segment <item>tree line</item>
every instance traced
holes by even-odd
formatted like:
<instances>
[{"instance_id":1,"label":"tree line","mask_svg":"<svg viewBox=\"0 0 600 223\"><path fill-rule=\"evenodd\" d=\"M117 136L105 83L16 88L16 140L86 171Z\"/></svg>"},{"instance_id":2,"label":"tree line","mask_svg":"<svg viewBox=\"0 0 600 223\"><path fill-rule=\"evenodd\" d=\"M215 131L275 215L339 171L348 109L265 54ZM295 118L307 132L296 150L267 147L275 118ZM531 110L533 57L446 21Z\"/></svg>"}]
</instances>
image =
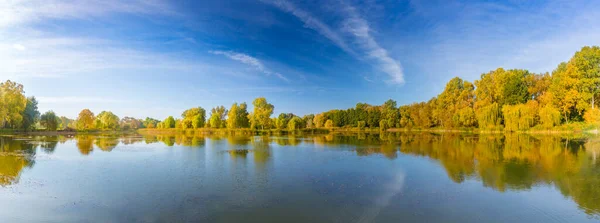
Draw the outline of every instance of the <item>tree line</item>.
<instances>
[{"instance_id":1,"label":"tree line","mask_svg":"<svg viewBox=\"0 0 600 223\"><path fill-rule=\"evenodd\" d=\"M213 107L207 117L207 111L201 107L196 107L186 110L177 118L170 116L161 121L153 118L140 119L125 117L121 119L110 111L103 111L96 115L88 109L82 110L76 119L58 116L52 110L40 115L35 97L25 97L22 85L9 80L0 84L0 128L23 129L27 130L36 129L56 130L61 129L86 130L107 130L149 128L169 129L173 128L184 129L213 128L267 130L291 130L340 127L364 129L417 128L442 128L446 129L473 128L514 131L527 130L534 127L548 129L564 124L583 122L596 125L600 123L600 114L596 98L600 92L600 46L585 46L568 61L561 63L550 73L535 73L521 69L505 69L501 68L482 74L480 78L472 83L457 77L450 80L440 94L427 101L399 106L396 101L390 99L381 105L358 103L354 108L330 110L322 113L299 116L292 113L283 113L273 117L274 106L261 96L252 102L253 108L249 113L247 103L234 103L228 110L223 106Z\"/></svg>"}]
</instances>

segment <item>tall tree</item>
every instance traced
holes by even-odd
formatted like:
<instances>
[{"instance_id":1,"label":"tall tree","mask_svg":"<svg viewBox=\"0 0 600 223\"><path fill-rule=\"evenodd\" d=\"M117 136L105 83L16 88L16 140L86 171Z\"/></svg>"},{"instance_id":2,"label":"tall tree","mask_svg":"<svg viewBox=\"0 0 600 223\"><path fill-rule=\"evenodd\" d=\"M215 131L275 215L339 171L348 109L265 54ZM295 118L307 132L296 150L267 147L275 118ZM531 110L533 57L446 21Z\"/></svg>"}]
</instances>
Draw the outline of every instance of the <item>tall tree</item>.
<instances>
[{"instance_id":1,"label":"tall tree","mask_svg":"<svg viewBox=\"0 0 600 223\"><path fill-rule=\"evenodd\" d=\"M22 115L23 117L23 124L22 122L23 129L27 130L31 130L35 127L35 123L39 120L40 116L40 112L38 110L38 106L37 108L38 103L35 97L31 97L27 98L27 103Z\"/></svg>"},{"instance_id":2,"label":"tall tree","mask_svg":"<svg viewBox=\"0 0 600 223\"><path fill-rule=\"evenodd\" d=\"M92 112L88 109L83 109L79 114L77 120L77 129L80 130L90 130L94 128L94 124L95 118L94 113Z\"/></svg>"},{"instance_id":3,"label":"tall tree","mask_svg":"<svg viewBox=\"0 0 600 223\"><path fill-rule=\"evenodd\" d=\"M24 94L23 85L7 80L6 82L0 83L0 127L8 127L16 128L21 127L22 122L23 118L22 112L24 111L27 104L27 99Z\"/></svg>"},{"instance_id":4,"label":"tall tree","mask_svg":"<svg viewBox=\"0 0 600 223\"><path fill-rule=\"evenodd\" d=\"M226 123L225 118L227 114L227 111L225 107L223 106L218 106L212 109L211 110L211 115L209 121L210 127L215 128L222 128L226 127Z\"/></svg>"},{"instance_id":5,"label":"tall tree","mask_svg":"<svg viewBox=\"0 0 600 223\"><path fill-rule=\"evenodd\" d=\"M239 105L236 103L234 103L228 112L227 117L227 128L233 129L242 128L247 128L249 124L248 120L248 116L247 107L246 103L242 103Z\"/></svg>"},{"instance_id":6,"label":"tall tree","mask_svg":"<svg viewBox=\"0 0 600 223\"><path fill-rule=\"evenodd\" d=\"M251 128L256 129L266 129L270 128L271 124L271 119L270 117L273 113L274 107L273 105L268 103L266 99L263 97L259 97L254 100L253 103L254 108L253 112L249 115L251 124Z\"/></svg>"}]
</instances>

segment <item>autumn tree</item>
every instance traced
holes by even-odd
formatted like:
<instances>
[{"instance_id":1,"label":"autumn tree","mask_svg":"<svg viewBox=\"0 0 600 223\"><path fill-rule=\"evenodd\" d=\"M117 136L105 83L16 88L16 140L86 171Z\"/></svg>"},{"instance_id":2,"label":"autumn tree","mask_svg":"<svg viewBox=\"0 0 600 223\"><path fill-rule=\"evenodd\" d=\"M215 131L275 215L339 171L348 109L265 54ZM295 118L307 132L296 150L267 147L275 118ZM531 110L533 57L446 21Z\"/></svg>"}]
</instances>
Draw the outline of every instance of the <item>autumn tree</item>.
<instances>
[{"instance_id":1,"label":"autumn tree","mask_svg":"<svg viewBox=\"0 0 600 223\"><path fill-rule=\"evenodd\" d=\"M314 116L313 120L313 124L314 124L316 128L322 128L324 126L326 119L325 121L325 116L322 114L318 114Z\"/></svg>"},{"instance_id":2,"label":"autumn tree","mask_svg":"<svg viewBox=\"0 0 600 223\"><path fill-rule=\"evenodd\" d=\"M225 119L227 114L227 111L225 107L223 106L218 106L216 107L211 109L211 115L209 121L210 127L215 128L224 128L226 127L226 123Z\"/></svg>"},{"instance_id":3,"label":"autumn tree","mask_svg":"<svg viewBox=\"0 0 600 223\"><path fill-rule=\"evenodd\" d=\"M88 109L83 109L79 114L77 120L77 129L80 130L90 130L94 128L94 122L96 118L95 117L93 112L92 112Z\"/></svg>"},{"instance_id":4,"label":"autumn tree","mask_svg":"<svg viewBox=\"0 0 600 223\"><path fill-rule=\"evenodd\" d=\"M119 128L119 122L120 120L118 116L109 111L103 111L97 115L96 118L95 123L95 127L99 129L107 129L114 130Z\"/></svg>"},{"instance_id":5,"label":"autumn tree","mask_svg":"<svg viewBox=\"0 0 600 223\"><path fill-rule=\"evenodd\" d=\"M302 128L303 122L303 121L300 117L296 116L294 116L288 121L287 125L287 129L291 131L297 130Z\"/></svg>"},{"instance_id":6,"label":"autumn tree","mask_svg":"<svg viewBox=\"0 0 600 223\"><path fill-rule=\"evenodd\" d=\"M474 120L475 116L473 108L475 98L474 91L474 85L457 77L455 77L448 82L444 90L435 100L435 104L433 108L433 115L440 126L448 128L459 127L471 127L475 125L476 121Z\"/></svg>"},{"instance_id":7,"label":"autumn tree","mask_svg":"<svg viewBox=\"0 0 600 223\"><path fill-rule=\"evenodd\" d=\"M173 116L168 116L164 121L163 119L162 126L160 127L167 129L171 128L175 128L176 125L175 120Z\"/></svg>"},{"instance_id":8,"label":"autumn tree","mask_svg":"<svg viewBox=\"0 0 600 223\"><path fill-rule=\"evenodd\" d=\"M234 103L230 109L227 115L227 128L231 129L244 128L245 128L249 127L248 114L247 107L246 103L242 103L238 105L237 103Z\"/></svg>"},{"instance_id":9,"label":"autumn tree","mask_svg":"<svg viewBox=\"0 0 600 223\"><path fill-rule=\"evenodd\" d=\"M263 131L266 127L268 129L271 125L271 121L270 117L273 113L274 107L273 105L268 103L266 99L263 97L259 97L261 98L256 98L253 102L254 109L252 113L250 114L249 115L249 119L251 124L251 128L254 129L263 129Z\"/></svg>"},{"instance_id":10,"label":"autumn tree","mask_svg":"<svg viewBox=\"0 0 600 223\"><path fill-rule=\"evenodd\" d=\"M158 127L158 123L160 122L159 120L148 117L146 117L146 118L143 122L143 126L146 128L156 128Z\"/></svg>"},{"instance_id":11,"label":"autumn tree","mask_svg":"<svg viewBox=\"0 0 600 223\"><path fill-rule=\"evenodd\" d=\"M21 126L23 120L23 116L22 112L24 111L27 104L27 99L24 94L23 85L7 80L6 82L0 83L0 127L8 127L17 128Z\"/></svg>"},{"instance_id":12,"label":"autumn tree","mask_svg":"<svg viewBox=\"0 0 600 223\"><path fill-rule=\"evenodd\" d=\"M204 127L206 124L206 110L201 107L196 107L184 111L181 116L182 118L180 125L180 128L187 129L195 129Z\"/></svg>"}]
</instances>

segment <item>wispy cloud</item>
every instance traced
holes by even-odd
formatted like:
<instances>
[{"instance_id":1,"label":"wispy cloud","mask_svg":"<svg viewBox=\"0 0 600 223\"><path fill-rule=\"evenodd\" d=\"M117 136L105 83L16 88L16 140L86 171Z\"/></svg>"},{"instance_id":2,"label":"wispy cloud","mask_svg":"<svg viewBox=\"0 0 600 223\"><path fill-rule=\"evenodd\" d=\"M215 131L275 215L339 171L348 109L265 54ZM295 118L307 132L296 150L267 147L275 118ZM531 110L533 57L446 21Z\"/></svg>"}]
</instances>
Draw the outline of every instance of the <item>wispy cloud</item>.
<instances>
[{"instance_id":1,"label":"wispy cloud","mask_svg":"<svg viewBox=\"0 0 600 223\"><path fill-rule=\"evenodd\" d=\"M179 71L184 70L197 70L206 69L207 65L176 55L155 52L147 50L123 47L120 43L111 41L86 38L60 37L49 37L45 35L36 37L22 36L17 44L3 43L11 40L4 41L0 36L0 66L4 69L3 74L9 77L29 77L56 78L109 69L138 69L159 68Z\"/></svg>"},{"instance_id":2,"label":"wispy cloud","mask_svg":"<svg viewBox=\"0 0 600 223\"><path fill-rule=\"evenodd\" d=\"M380 45L370 33L371 29L367 21L360 16L352 6L346 4L346 18L344 22L344 31L351 33L355 37L355 41L360 48L365 52L368 57L377 61L381 70L390 76L390 82L397 84L404 84L404 74L400 63L391 58L388 53L387 50L380 46Z\"/></svg>"},{"instance_id":3,"label":"wispy cloud","mask_svg":"<svg viewBox=\"0 0 600 223\"><path fill-rule=\"evenodd\" d=\"M82 19L101 16L111 13L157 14L163 14L174 15L178 14L165 2L160 0L90 0L86 1L68 0L7 0L0 2L0 27L6 27L22 25L28 23L37 22L46 19Z\"/></svg>"},{"instance_id":4,"label":"wispy cloud","mask_svg":"<svg viewBox=\"0 0 600 223\"><path fill-rule=\"evenodd\" d=\"M314 30L328 39L343 50L354 55L355 53L346 43L344 39L338 33L334 31L327 25L318 19L313 16L308 12L296 7L293 3L283 0L276 0L272 1L266 0L262 0L262 2L273 5L286 12L291 14L295 16L303 22L306 28L309 28Z\"/></svg>"},{"instance_id":5,"label":"wispy cloud","mask_svg":"<svg viewBox=\"0 0 600 223\"><path fill-rule=\"evenodd\" d=\"M231 51L210 51L208 52L217 55L222 55L227 57L232 60L238 61L242 63L246 64L263 73L269 76L273 75L285 81L289 81L286 77L281 74L277 72L272 71L266 67L265 66L260 60L254 57L247 55L248 54L239 53Z\"/></svg>"},{"instance_id":6,"label":"wispy cloud","mask_svg":"<svg viewBox=\"0 0 600 223\"><path fill-rule=\"evenodd\" d=\"M283 0L275 0L273 1L263 0L263 2L273 5L284 11L293 15L303 22L306 27L316 31L331 41L343 50L354 56L361 54L375 61L373 65L385 73L390 77L389 82L395 84L404 84L404 74L401 64L390 57L388 52L379 44L371 34L371 29L367 21L360 16L352 6L344 4L340 12L343 17L343 32L351 34L353 42L357 45L351 48L347 43L348 41L340 33L335 31L329 26L311 14L297 7L289 1Z\"/></svg>"},{"instance_id":7,"label":"wispy cloud","mask_svg":"<svg viewBox=\"0 0 600 223\"><path fill-rule=\"evenodd\" d=\"M128 44L118 37L110 39L93 37L93 33L83 36L64 31L68 26L59 25L47 26L39 26L45 22L60 20L83 21L99 21L117 13L141 15L163 15L171 17L180 16L164 0L93 0L86 1L30 0L0 1L0 67L3 67L2 76L9 78L58 78L110 69L150 69L155 68L168 69L172 71L197 71L208 66L192 58L175 53L166 53Z\"/></svg>"}]
</instances>

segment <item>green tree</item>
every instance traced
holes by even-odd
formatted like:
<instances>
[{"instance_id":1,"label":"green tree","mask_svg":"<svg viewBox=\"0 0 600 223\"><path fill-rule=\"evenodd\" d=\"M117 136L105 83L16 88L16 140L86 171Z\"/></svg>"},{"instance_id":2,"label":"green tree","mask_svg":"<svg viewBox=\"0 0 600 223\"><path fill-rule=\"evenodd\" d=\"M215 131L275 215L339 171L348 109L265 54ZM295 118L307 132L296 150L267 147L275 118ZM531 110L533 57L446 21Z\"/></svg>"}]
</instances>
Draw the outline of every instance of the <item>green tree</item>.
<instances>
[{"instance_id":1,"label":"green tree","mask_svg":"<svg viewBox=\"0 0 600 223\"><path fill-rule=\"evenodd\" d=\"M204 127L206 124L206 110L201 107L195 107L197 108L192 108L184 111L181 116L182 118L181 124L181 128L186 129L195 129Z\"/></svg>"},{"instance_id":2,"label":"green tree","mask_svg":"<svg viewBox=\"0 0 600 223\"><path fill-rule=\"evenodd\" d=\"M210 126L210 127L215 128L222 128L226 127L226 122L225 118L227 114L227 111L225 107L223 106L218 106L212 109L211 110L211 115L209 120Z\"/></svg>"},{"instance_id":3,"label":"green tree","mask_svg":"<svg viewBox=\"0 0 600 223\"><path fill-rule=\"evenodd\" d=\"M234 103L229 111L227 115L227 128L233 129L242 128L246 128L249 126L248 115L247 107L246 103L242 103L239 105L236 103Z\"/></svg>"},{"instance_id":4,"label":"green tree","mask_svg":"<svg viewBox=\"0 0 600 223\"><path fill-rule=\"evenodd\" d=\"M284 129L288 128L288 123L293 117L297 117L294 114L290 113L281 113L276 120L275 124L276 128L281 130Z\"/></svg>"},{"instance_id":5,"label":"green tree","mask_svg":"<svg viewBox=\"0 0 600 223\"><path fill-rule=\"evenodd\" d=\"M176 125L175 120L173 116L168 116L162 123L162 128L168 129L171 128L175 128Z\"/></svg>"},{"instance_id":6,"label":"green tree","mask_svg":"<svg viewBox=\"0 0 600 223\"><path fill-rule=\"evenodd\" d=\"M96 128L101 129L107 129L114 130L119 128L119 122L120 120L118 116L109 111L103 111L96 116L95 124Z\"/></svg>"},{"instance_id":7,"label":"green tree","mask_svg":"<svg viewBox=\"0 0 600 223\"><path fill-rule=\"evenodd\" d=\"M256 129L266 129L270 128L271 124L271 120L270 116L273 114L274 106L268 103L264 97L259 97L261 98L257 98L253 101L254 111L249 115L249 119L251 124L251 128Z\"/></svg>"},{"instance_id":8,"label":"green tree","mask_svg":"<svg viewBox=\"0 0 600 223\"><path fill-rule=\"evenodd\" d=\"M22 115L23 119L23 124L22 122L23 129L27 130L31 130L35 127L35 123L39 120L40 116L40 112L38 110L38 106L37 108L38 103L35 97L31 97L27 98L27 103Z\"/></svg>"},{"instance_id":9,"label":"green tree","mask_svg":"<svg viewBox=\"0 0 600 223\"><path fill-rule=\"evenodd\" d=\"M52 111L48 111L41 115L40 120L40 124L47 130L53 131L57 130L59 122L59 120L55 113Z\"/></svg>"}]
</instances>

